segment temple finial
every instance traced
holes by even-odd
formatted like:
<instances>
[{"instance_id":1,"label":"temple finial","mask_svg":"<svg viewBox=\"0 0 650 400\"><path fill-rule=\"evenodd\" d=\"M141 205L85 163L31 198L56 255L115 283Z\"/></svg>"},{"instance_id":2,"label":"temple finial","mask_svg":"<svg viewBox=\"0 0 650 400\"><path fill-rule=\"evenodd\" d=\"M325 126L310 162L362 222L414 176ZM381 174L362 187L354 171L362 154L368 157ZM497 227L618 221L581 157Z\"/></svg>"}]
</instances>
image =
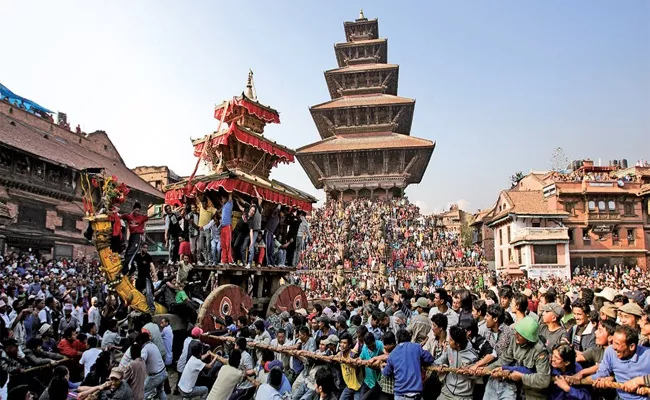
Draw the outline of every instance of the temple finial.
<instances>
[{"instance_id":1,"label":"temple finial","mask_svg":"<svg viewBox=\"0 0 650 400\"><path fill-rule=\"evenodd\" d=\"M366 19L363 12L363 9L360 9L360 13L358 19L359 20L364 20Z\"/></svg>"},{"instance_id":2,"label":"temple finial","mask_svg":"<svg viewBox=\"0 0 650 400\"><path fill-rule=\"evenodd\" d=\"M257 101L256 91L254 86L253 75L253 71L249 69L249 72L246 86L245 93L244 91L245 96L252 100Z\"/></svg>"}]
</instances>

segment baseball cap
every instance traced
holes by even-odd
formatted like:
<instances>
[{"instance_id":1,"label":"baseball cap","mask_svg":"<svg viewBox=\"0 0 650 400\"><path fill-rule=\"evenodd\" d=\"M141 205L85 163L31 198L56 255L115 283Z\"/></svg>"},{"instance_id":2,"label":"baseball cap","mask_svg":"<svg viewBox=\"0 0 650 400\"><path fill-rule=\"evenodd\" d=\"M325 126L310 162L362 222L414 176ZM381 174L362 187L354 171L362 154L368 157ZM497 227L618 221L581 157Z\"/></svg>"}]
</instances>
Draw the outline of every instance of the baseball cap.
<instances>
[{"instance_id":1,"label":"baseball cap","mask_svg":"<svg viewBox=\"0 0 650 400\"><path fill-rule=\"evenodd\" d=\"M564 311L562 307L557 303L548 303L542 307L542 312L546 312L546 311L554 313L558 319L563 317L564 315Z\"/></svg>"},{"instance_id":2,"label":"baseball cap","mask_svg":"<svg viewBox=\"0 0 650 400\"><path fill-rule=\"evenodd\" d=\"M642 317L643 314L643 310L638 304L634 303L627 303L619 308L618 311L622 312L639 317Z\"/></svg>"},{"instance_id":3,"label":"baseball cap","mask_svg":"<svg viewBox=\"0 0 650 400\"><path fill-rule=\"evenodd\" d=\"M123 372L122 368L118 367L116 367L112 369L110 374L109 379L112 378L122 379L123 375Z\"/></svg>"},{"instance_id":4,"label":"baseball cap","mask_svg":"<svg viewBox=\"0 0 650 400\"><path fill-rule=\"evenodd\" d=\"M429 302L427 298L423 297L421 297L417 299L416 303L417 307L420 307L425 308L429 306Z\"/></svg>"},{"instance_id":5,"label":"baseball cap","mask_svg":"<svg viewBox=\"0 0 650 400\"><path fill-rule=\"evenodd\" d=\"M316 321L324 323L325 325L329 325L330 324L330 320L327 316L323 316L316 319L318 320Z\"/></svg>"},{"instance_id":6,"label":"baseball cap","mask_svg":"<svg viewBox=\"0 0 650 400\"><path fill-rule=\"evenodd\" d=\"M529 298L532 297L532 293L531 289L527 288L523 291L523 293L524 295Z\"/></svg>"},{"instance_id":7,"label":"baseball cap","mask_svg":"<svg viewBox=\"0 0 650 400\"><path fill-rule=\"evenodd\" d=\"M307 312L304 308L300 308L296 310L296 314L297 313L303 316L307 316Z\"/></svg>"},{"instance_id":8,"label":"baseball cap","mask_svg":"<svg viewBox=\"0 0 650 400\"><path fill-rule=\"evenodd\" d=\"M645 297L642 291L638 290L634 290L636 291L632 291L625 293L625 296L632 300L637 304L641 304L645 301Z\"/></svg>"},{"instance_id":9,"label":"baseball cap","mask_svg":"<svg viewBox=\"0 0 650 400\"><path fill-rule=\"evenodd\" d=\"M51 325L46 323L45 323L40 327L39 332L41 335L45 334L51 327Z\"/></svg>"},{"instance_id":10,"label":"baseball cap","mask_svg":"<svg viewBox=\"0 0 650 400\"><path fill-rule=\"evenodd\" d=\"M607 303L601 307L599 311L604 314L608 317L614 319L618 318L617 317L617 313L618 307L610 303Z\"/></svg>"},{"instance_id":11,"label":"baseball cap","mask_svg":"<svg viewBox=\"0 0 650 400\"><path fill-rule=\"evenodd\" d=\"M338 345L339 341L339 337L336 335L330 335L322 342L326 345Z\"/></svg>"},{"instance_id":12,"label":"baseball cap","mask_svg":"<svg viewBox=\"0 0 650 400\"><path fill-rule=\"evenodd\" d=\"M197 337L199 337L203 334L203 330L202 329L198 327L194 327L191 332L191 336L199 338Z\"/></svg>"},{"instance_id":13,"label":"baseball cap","mask_svg":"<svg viewBox=\"0 0 650 400\"><path fill-rule=\"evenodd\" d=\"M597 297L601 297L609 301L609 302L613 302L615 296L619 294L618 291L610 287L605 287L601 292L595 293L596 298Z\"/></svg>"}]
</instances>

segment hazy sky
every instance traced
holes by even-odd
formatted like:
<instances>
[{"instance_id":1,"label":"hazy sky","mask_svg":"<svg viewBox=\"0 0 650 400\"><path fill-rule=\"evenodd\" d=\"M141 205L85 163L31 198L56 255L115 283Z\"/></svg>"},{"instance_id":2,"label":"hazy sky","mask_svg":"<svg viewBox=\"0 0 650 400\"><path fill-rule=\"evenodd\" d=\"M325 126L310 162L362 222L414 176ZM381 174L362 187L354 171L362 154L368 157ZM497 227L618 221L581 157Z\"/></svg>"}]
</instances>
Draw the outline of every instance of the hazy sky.
<instances>
[{"instance_id":1,"label":"hazy sky","mask_svg":"<svg viewBox=\"0 0 650 400\"><path fill-rule=\"evenodd\" d=\"M388 38L389 62L400 64L399 95L417 99L411 134L438 142L422 184L408 188L407 195L427 212L440 210L455 201L470 211L492 205L514 171L547 170L553 149L561 145L569 158L616 159L650 159L650 0L442 1L107 1L0 1L0 26L4 32L0 54L0 83L54 111L67 112L72 127L79 123L84 131L106 130L128 165L168 165L179 174L190 174L195 164L190 140L216 130L213 105L242 92L249 67L254 70L259 101L280 110L282 125L267 127L267 136L294 149L320 139L307 107L329 100L322 71L337 67L332 44L344 40L343 21L355 19L361 7L368 18L379 18L380 36ZM299 163L275 169L272 177L324 197L314 189Z\"/></svg>"}]
</instances>

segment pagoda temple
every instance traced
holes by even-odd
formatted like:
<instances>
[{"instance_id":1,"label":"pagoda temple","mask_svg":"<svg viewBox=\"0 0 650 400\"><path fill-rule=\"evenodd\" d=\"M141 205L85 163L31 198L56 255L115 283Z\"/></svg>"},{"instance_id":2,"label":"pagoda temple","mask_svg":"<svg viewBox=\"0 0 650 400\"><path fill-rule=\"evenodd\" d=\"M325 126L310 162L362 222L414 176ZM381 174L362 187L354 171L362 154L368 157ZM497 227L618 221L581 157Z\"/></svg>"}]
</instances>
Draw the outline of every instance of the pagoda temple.
<instances>
[{"instance_id":1,"label":"pagoda temple","mask_svg":"<svg viewBox=\"0 0 650 400\"><path fill-rule=\"evenodd\" d=\"M253 75L250 71L245 91L240 95L215 107L214 117L220 121L217 131L202 138L192 141L195 156L199 158L197 163L206 162L210 170L209 174L195 178L196 169L190 178L167 187L165 193L166 204L179 205L184 203L184 197L193 197L198 193L210 196L222 189L228 193L235 191L248 197L255 197L254 186L264 200L309 212L317 200L306 193L270 178L271 169L281 163L291 163L295 161L294 151L271 140L264 135L264 129L267 123L280 123L279 112L258 102L253 80Z\"/></svg>"},{"instance_id":2,"label":"pagoda temple","mask_svg":"<svg viewBox=\"0 0 650 400\"><path fill-rule=\"evenodd\" d=\"M362 10L357 20L344 23L346 42L335 44L334 48L339 68L326 71L325 76L331 100L311 107L310 112L322 140L297 149L298 160L317 189L324 189L329 199L374 198L388 198L402 196L407 185L421 181L435 146L435 142L410 136L415 100L397 96L399 65L387 63L387 39L378 37L378 19L366 19Z\"/></svg>"}]
</instances>

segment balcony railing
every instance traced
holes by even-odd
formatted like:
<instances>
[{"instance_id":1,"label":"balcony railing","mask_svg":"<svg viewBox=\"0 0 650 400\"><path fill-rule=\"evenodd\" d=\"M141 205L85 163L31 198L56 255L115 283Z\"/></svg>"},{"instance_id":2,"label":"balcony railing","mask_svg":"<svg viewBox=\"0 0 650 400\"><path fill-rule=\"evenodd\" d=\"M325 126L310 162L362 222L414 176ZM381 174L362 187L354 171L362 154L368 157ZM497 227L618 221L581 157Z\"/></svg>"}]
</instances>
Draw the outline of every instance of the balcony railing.
<instances>
[{"instance_id":1,"label":"balcony railing","mask_svg":"<svg viewBox=\"0 0 650 400\"><path fill-rule=\"evenodd\" d=\"M569 241L568 228L564 227L525 227L514 232L510 243L514 243L522 241L563 241Z\"/></svg>"}]
</instances>

